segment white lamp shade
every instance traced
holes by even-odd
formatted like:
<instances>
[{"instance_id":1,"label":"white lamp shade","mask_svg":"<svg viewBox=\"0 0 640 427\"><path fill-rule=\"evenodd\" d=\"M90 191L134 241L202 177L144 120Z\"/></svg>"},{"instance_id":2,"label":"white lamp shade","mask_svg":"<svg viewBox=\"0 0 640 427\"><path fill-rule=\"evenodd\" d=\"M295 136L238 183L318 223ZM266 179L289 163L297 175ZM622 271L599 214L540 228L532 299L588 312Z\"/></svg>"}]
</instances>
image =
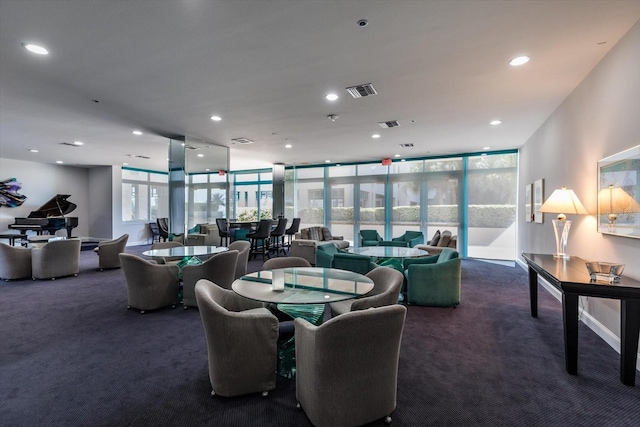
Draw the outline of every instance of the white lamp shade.
<instances>
[{"instance_id":1,"label":"white lamp shade","mask_svg":"<svg viewBox=\"0 0 640 427\"><path fill-rule=\"evenodd\" d=\"M589 214L578 198L572 190L563 187L560 189L556 189L546 201L542 205L538 211L546 213L571 214Z\"/></svg>"}]
</instances>

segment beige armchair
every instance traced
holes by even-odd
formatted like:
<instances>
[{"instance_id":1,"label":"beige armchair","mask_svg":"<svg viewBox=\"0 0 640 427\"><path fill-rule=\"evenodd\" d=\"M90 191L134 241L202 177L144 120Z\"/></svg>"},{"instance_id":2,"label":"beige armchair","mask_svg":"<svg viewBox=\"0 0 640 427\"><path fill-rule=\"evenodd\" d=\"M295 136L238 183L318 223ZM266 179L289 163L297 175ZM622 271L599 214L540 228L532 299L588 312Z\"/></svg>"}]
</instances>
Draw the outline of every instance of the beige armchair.
<instances>
[{"instance_id":1,"label":"beige armchair","mask_svg":"<svg viewBox=\"0 0 640 427\"><path fill-rule=\"evenodd\" d=\"M126 279L128 302L127 308L137 308L143 315L147 310L151 310L169 306L175 307L178 301L179 284L178 273L178 266L171 264L159 264L151 262L132 254L121 253L119 256L125 278Z\"/></svg>"},{"instance_id":2,"label":"beige armchair","mask_svg":"<svg viewBox=\"0 0 640 427\"><path fill-rule=\"evenodd\" d=\"M237 259L239 252L234 250L232 251L222 252L211 256L201 264L197 265L187 265L182 268L183 288L183 305L185 310L190 306L197 306L195 291L195 286L198 280L203 279L209 280L226 289L230 289L235 277Z\"/></svg>"},{"instance_id":3,"label":"beige armchair","mask_svg":"<svg viewBox=\"0 0 640 427\"><path fill-rule=\"evenodd\" d=\"M295 321L296 373L296 399L314 426L350 426L361 425L386 417L386 421L390 423L390 415L396 407L398 365L401 340L406 312L406 307L398 305L349 312L332 319L319 326L315 326L299 317Z\"/></svg>"},{"instance_id":4,"label":"beige armchair","mask_svg":"<svg viewBox=\"0 0 640 427\"><path fill-rule=\"evenodd\" d=\"M197 282L195 289L196 298L204 328L208 352L209 379L213 390L211 394L229 397L262 391L264 397L276 386L278 320L261 303L241 297L230 290L226 290L207 280L202 279Z\"/></svg>"},{"instance_id":5,"label":"beige armchair","mask_svg":"<svg viewBox=\"0 0 640 427\"><path fill-rule=\"evenodd\" d=\"M32 277L32 260L31 249L11 246L0 242L0 279L4 279L6 281L18 279L28 278Z\"/></svg>"},{"instance_id":6,"label":"beige armchair","mask_svg":"<svg viewBox=\"0 0 640 427\"><path fill-rule=\"evenodd\" d=\"M311 267L311 265L305 258L295 257L290 256L288 257L276 258L265 261L262 267L262 270L268 270L285 268L298 267Z\"/></svg>"},{"instance_id":7,"label":"beige armchair","mask_svg":"<svg viewBox=\"0 0 640 427\"><path fill-rule=\"evenodd\" d=\"M118 254L125 252L126 245L129 235L125 234L118 238L113 240L99 242L98 246L94 250L99 258L99 268L101 271L105 269L120 268L121 266Z\"/></svg>"},{"instance_id":8,"label":"beige armchair","mask_svg":"<svg viewBox=\"0 0 640 427\"><path fill-rule=\"evenodd\" d=\"M403 283L404 279L404 275L395 269L387 267L377 267L365 275L374 281L374 288L368 293L362 297L355 299L335 302L330 304L332 316L337 316L352 311L397 304Z\"/></svg>"},{"instance_id":9,"label":"beige armchair","mask_svg":"<svg viewBox=\"0 0 640 427\"><path fill-rule=\"evenodd\" d=\"M62 240L49 241L41 247L32 249L32 275L33 279L49 279L56 280L54 278L72 275L76 276L79 272L79 260L81 247L81 243L80 239L66 239Z\"/></svg>"},{"instance_id":10,"label":"beige armchair","mask_svg":"<svg viewBox=\"0 0 640 427\"><path fill-rule=\"evenodd\" d=\"M233 242L228 246L229 250L236 250L239 252L236 266L236 270L234 280L246 274L248 261L251 245L248 241L239 240Z\"/></svg>"}]
</instances>

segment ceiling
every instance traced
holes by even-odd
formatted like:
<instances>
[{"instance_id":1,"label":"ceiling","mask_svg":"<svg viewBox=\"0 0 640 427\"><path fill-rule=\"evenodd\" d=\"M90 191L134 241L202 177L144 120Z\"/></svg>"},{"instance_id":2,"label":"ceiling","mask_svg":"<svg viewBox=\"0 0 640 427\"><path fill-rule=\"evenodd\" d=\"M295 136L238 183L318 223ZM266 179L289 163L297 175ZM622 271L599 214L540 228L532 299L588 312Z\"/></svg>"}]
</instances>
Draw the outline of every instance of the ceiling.
<instances>
[{"instance_id":1,"label":"ceiling","mask_svg":"<svg viewBox=\"0 0 640 427\"><path fill-rule=\"evenodd\" d=\"M200 161L214 170L219 168L206 145L231 147L231 170L267 167L275 162L295 165L378 160L398 154L404 158L517 148L521 146L640 17L640 1L557 1L303 0L154 1L0 0L0 158L84 166L124 164L143 169L166 170L167 137L184 135L202 141ZM379 94L359 99L352 98L344 88L371 82ZM45 45L51 54L44 56L33 55L21 46L26 42ZM508 66L509 59L525 54L532 60L519 68ZM377 122L398 119L400 126L383 130ZM232 138L251 138L253 145L232 144ZM332 91L340 97L331 103L324 97ZM60 144L83 141L82 148ZM495 118L504 122L498 126L488 125ZM218 123L209 119L213 114L223 118ZM139 137L131 133L134 128L145 132ZM369 23L362 28L356 23L363 18ZM339 116L334 122L326 118L331 114Z\"/></svg>"}]
</instances>

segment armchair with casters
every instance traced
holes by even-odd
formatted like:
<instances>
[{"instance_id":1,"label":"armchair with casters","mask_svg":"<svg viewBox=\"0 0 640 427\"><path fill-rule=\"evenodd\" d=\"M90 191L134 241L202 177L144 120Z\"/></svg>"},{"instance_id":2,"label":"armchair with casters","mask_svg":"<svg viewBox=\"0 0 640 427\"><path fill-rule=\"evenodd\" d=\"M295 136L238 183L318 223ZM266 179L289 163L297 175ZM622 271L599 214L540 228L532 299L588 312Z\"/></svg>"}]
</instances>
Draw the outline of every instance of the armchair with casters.
<instances>
[{"instance_id":1,"label":"armchair with casters","mask_svg":"<svg viewBox=\"0 0 640 427\"><path fill-rule=\"evenodd\" d=\"M298 257L285 257L281 258L275 258L267 260L262 266L262 270L269 270L285 268L298 267L311 267L311 265L306 259Z\"/></svg>"},{"instance_id":2,"label":"armchair with casters","mask_svg":"<svg viewBox=\"0 0 640 427\"><path fill-rule=\"evenodd\" d=\"M336 253L333 257L331 267L334 268L350 271L365 275L374 269L378 267L371 259L369 256L346 253Z\"/></svg>"},{"instance_id":3,"label":"armchair with casters","mask_svg":"<svg viewBox=\"0 0 640 427\"><path fill-rule=\"evenodd\" d=\"M398 305L349 312L331 319L317 327L299 317L295 320L296 374L296 399L313 425L320 427L327 426L349 426L362 425L383 418L390 423L390 415L396 407L398 368L400 346L406 313L406 307Z\"/></svg>"},{"instance_id":4,"label":"armchair with casters","mask_svg":"<svg viewBox=\"0 0 640 427\"><path fill-rule=\"evenodd\" d=\"M179 283L178 274L178 266L171 264L158 264L152 261L148 261L133 254L121 253L119 256L126 282L128 303L127 304L128 309L134 308L139 310L142 315L148 310L152 310L170 306L174 307L178 302Z\"/></svg>"},{"instance_id":5,"label":"armchair with casters","mask_svg":"<svg viewBox=\"0 0 640 427\"><path fill-rule=\"evenodd\" d=\"M190 306L195 307L197 304L195 293L195 286L198 280L202 279L206 279L215 283L219 286L226 289L231 289L232 284L235 279L236 268L239 252L235 250L219 253L211 256L199 265L187 265L182 268L183 290L183 306L185 310Z\"/></svg>"},{"instance_id":6,"label":"armchair with casters","mask_svg":"<svg viewBox=\"0 0 640 427\"><path fill-rule=\"evenodd\" d=\"M33 248L31 252L32 272L33 279L50 279L54 280L58 277L74 275L76 277L80 269L79 263L81 244L80 239L64 239L60 240L50 241L40 248Z\"/></svg>"},{"instance_id":7,"label":"armchair with casters","mask_svg":"<svg viewBox=\"0 0 640 427\"><path fill-rule=\"evenodd\" d=\"M212 390L211 394L229 397L259 392L266 396L276 385L278 319L258 302L241 297L234 292L220 287L208 280L202 279L196 283L195 294L205 332L208 356L209 377Z\"/></svg>"},{"instance_id":8,"label":"armchair with casters","mask_svg":"<svg viewBox=\"0 0 640 427\"><path fill-rule=\"evenodd\" d=\"M360 230L358 237L359 246L378 246L383 239L376 230Z\"/></svg>"},{"instance_id":9,"label":"armchair with casters","mask_svg":"<svg viewBox=\"0 0 640 427\"><path fill-rule=\"evenodd\" d=\"M374 281L374 288L368 293L360 298L330 303L332 317L352 311L397 304L404 279L403 274L396 270L388 267L379 267L370 271L365 275Z\"/></svg>"},{"instance_id":10,"label":"armchair with casters","mask_svg":"<svg viewBox=\"0 0 640 427\"><path fill-rule=\"evenodd\" d=\"M120 260L118 256L121 253L125 252L125 250L129 235L125 234L113 240L99 242L94 251L98 256L99 264L98 268L102 271L105 269L121 268Z\"/></svg>"},{"instance_id":11,"label":"armchair with casters","mask_svg":"<svg viewBox=\"0 0 640 427\"><path fill-rule=\"evenodd\" d=\"M455 307L460 303L461 285L461 260L457 251L450 248L444 248L439 255L409 261L405 260L406 269L405 274L407 281L407 303L412 304L426 306Z\"/></svg>"},{"instance_id":12,"label":"armchair with casters","mask_svg":"<svg viewBox=\"0 0 640 427\"><path fill-rule=\"evenodd\" d=\"M0 242L0 279L4 279L6 281L18 279L31 278L32 276L32 253L30 248L17 247L8 245Z\"/></svg>"},{"instance_id":13,"label":"armchair with casters","mask_svg":"<svg viewBox=\"0 0 640 427\"><path fill-rule=\"evenodd\" d=\"M236 266L236 270L234 280L246 274L248 261L251 245L248 241L238 240L230 243L228 247L229 251L235 250L239 252Z\"/></svg>"}]
</instances>

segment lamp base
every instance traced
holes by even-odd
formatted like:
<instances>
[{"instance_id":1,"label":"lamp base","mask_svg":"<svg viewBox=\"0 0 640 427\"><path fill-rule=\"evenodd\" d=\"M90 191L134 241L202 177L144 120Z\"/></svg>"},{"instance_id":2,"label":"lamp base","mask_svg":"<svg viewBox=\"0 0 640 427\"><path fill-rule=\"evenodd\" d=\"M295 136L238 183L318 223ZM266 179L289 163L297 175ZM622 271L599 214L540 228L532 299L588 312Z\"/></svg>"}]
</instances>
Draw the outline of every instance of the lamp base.
<instances>
[{"instance_id":1,"label":"lamp base","mask_svg":"<svg viewBox=\"0 0 640 427\"><path fill-rule=\"evenodd\" d=\"M567 244L569 232L571 226L572 220L556 220L558 219L552 221L554 225L554 229L556 241L556 251L553 256L555 258L570 259L570 257L567 253Z\"/></svg>"}]
</instances>

